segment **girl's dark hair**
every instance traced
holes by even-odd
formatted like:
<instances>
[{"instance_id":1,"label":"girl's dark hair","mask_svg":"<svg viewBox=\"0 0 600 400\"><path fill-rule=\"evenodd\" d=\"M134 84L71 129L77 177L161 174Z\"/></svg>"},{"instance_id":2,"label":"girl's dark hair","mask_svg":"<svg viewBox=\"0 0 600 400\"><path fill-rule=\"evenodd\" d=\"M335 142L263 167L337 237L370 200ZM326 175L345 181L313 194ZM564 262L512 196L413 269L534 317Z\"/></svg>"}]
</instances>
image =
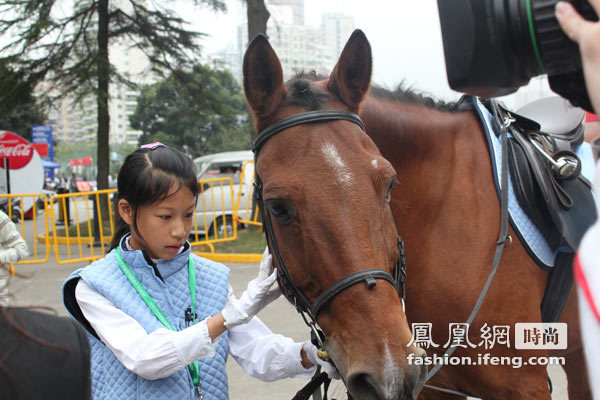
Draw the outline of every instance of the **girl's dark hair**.
<instances>
[{"instance_id":1,"label":"girl's dark hair","mask_svg":"<svg viewBox=\"0 0 600 400\"><path fill-rule=\"evenodd\" d=\"M136 223L138 210L141 206L152 204L163 200L169 196L169 192L173 185L178 185L177 191L183 186L188 187L196 199L199 191L194 164L190 158L177 150L162 145L153 149L147 148L141 148L128 155L119 172L117 184L118 190L116 199L113 203L116 226L112 240L110 250L118 246L121 238L130 231L130 227L120 216L118 209L118 200L123 199L127 200L133 211L133 224L135 231L139 234Z\"/></svg>"}]
</instances>

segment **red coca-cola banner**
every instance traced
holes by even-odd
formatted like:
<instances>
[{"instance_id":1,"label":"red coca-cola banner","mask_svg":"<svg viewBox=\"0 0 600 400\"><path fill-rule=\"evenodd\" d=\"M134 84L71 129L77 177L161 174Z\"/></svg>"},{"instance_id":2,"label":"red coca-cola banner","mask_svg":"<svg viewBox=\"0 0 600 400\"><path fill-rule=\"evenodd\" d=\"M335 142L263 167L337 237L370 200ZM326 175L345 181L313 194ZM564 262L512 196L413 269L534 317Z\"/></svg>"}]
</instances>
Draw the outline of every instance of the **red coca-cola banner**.
<instances>
[{"instance_id":1,"label":"red coca-cola banner","mask_svg":"<svg viewBox=\"0 0 600 400\"><path fill-rule=\"evenodd\" d=\"M3 165L4 159L8 157L10 169L20 169L27 165L32 160L34 148L31 144L21 137L11 132L6 131L0 134L0 158Z\"/></svg>"}]
</instances>

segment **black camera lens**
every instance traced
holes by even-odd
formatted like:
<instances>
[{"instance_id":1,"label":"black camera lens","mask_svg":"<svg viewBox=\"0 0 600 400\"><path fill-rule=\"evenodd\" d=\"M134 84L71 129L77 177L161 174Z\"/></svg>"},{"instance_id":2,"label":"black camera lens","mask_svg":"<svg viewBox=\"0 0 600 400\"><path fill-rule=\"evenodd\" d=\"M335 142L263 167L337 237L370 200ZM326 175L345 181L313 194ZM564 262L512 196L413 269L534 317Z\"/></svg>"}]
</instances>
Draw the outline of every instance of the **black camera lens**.
<instances>
[{"instance_id":1,"label":"black camera lens","mask_svg":"<svg viewBox=\"0 0 600 400\"><path fill-rule=\"evenodd\" d=\"M577 45L563 33L554 15L554 8L558 0L438 0L438 5L449 86L455 90L485 97L492 97L510 94L529 82L530 78L543 74L554 75L567 74L581 70L581 61ZM586 0L571 0L572 5L587 19L597 20L597 16Z\"/></svg>"}]
</instances>

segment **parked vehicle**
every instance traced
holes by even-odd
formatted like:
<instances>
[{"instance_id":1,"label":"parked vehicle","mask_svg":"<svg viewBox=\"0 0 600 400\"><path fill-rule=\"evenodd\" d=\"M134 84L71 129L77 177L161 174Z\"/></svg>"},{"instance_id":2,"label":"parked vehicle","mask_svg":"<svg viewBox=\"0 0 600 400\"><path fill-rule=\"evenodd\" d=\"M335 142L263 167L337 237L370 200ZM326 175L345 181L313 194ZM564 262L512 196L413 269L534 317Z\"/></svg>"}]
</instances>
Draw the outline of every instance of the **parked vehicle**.
<instances>
[{"instance_id":1,"label":"parked vehicle","mask_svg":"<svg viewBox=\"0 0 600 400\"><path fill-rule=\"evenodd\" d=\"M249 151L232 151L207 155L194 159L198 179L203 181L196 211L195 230L206 233L211 237L221 238L233 235L235 207L239 200L239 218L248 220L253 208L246 205L251 204L252 184L254 169L253 164L247 162L253 160L253 153Z\"/></svg>"}]
</instances>

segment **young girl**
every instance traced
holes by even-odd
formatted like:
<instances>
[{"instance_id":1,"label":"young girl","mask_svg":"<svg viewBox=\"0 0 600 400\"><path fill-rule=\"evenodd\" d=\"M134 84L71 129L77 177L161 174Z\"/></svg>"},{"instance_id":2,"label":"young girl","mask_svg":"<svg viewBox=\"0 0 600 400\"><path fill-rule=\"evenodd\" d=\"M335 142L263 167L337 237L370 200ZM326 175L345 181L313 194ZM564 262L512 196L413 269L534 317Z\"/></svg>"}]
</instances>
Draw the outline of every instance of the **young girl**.
<instances>
[{"instance_id":1,"label":"young girl","mask_svg":"<svg viewBox=\"0 0 600 400\"><path fill-rule=\"evenodd\" d=\"M316 348L310 342L295 343L289 338L274 334L254 315L280 295L277 285L271 287L276 278L269 253L265 251L258 276L237 300L228 282L229 270L226 266L192 255L188 240L199 190L192 161L185 155L160 143L143 146L127 157L119 173L116 212L120 217L110 252L103 258L73 273L63 285L64 303L70 314L86 328L92 352L91 374L93 399L199 399L228 399L228 388L225 364L229 353L252 376L267 381L288 377L310 377L314 372L314 363L322 364L324 369L333 373L332 367L316 357Z\"/></svg>"}]
</instances>

